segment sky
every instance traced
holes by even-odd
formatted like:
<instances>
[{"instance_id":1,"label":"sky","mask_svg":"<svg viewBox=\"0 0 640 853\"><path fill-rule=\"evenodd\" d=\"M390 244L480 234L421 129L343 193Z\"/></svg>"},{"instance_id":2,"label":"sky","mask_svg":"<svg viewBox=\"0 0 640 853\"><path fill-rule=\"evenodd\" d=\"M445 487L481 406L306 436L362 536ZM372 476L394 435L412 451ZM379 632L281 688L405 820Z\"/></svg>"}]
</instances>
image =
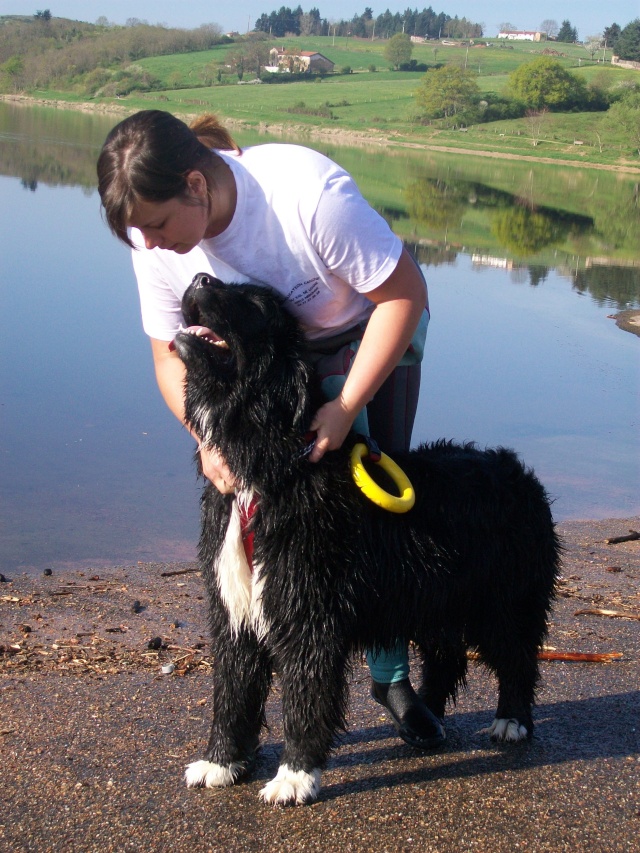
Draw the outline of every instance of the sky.
<instances>
[{"instance_id":1,"label":"sky","mask_svg":"<svg viewBox=\"0 0 640 853\"><path fill-rule=\"evenodd\" d=\"M39 10L49 9L52 15L93 23L102 15L115 24L124 24L128 18L138 18L151 24L162 23L172 27L194 28L203 23L217 23L224 32L235 31L243 33L252 28L260 15L276 11L283 5L293 9L300 5L305 12L316 7L324 19L333 20L349 19L362 13L368 5L376 16L389 9L392 13L401 12L408 8L421 10L431 6L436 13L444 12L452 17L457 15L483 24L486 37L495 37L501 24L508 22L522 30L536 30L545 19L556 20L560 25L565 18L577 29L580 41L599 33L614 22L622 27L640 15L640 0L610 0L602 3L591 0L539 0L535 4L528 0L427 0L420 2L406 0L383 0L378 6L371 0L310 0L306 3L293 0L243 0L235 3L206 0L187 0L181 3L174 0L0 0L0 15L17 14L33 14Z\"/></svg>"}]
</instances>

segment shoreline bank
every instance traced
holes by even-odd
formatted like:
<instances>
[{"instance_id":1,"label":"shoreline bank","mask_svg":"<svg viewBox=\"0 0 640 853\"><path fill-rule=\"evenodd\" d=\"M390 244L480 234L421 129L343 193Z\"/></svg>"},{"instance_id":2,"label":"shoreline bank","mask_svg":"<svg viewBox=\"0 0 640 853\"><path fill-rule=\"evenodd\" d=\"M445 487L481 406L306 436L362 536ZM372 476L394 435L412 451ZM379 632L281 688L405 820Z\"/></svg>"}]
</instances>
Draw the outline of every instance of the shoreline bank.
<instances>
[{"instance_id":1,"label":"shoreline bank","mask_svg":"<svg viewBox=\"0 0 640 853\"><path fill-rule=\"evenodd\" d=\"M10 675L22 671L69 670L68 661L78 651L74 668L108 653L108 670L112 671L113 660L123 655L127 665L142 666L170 657L171 647L192 650L189 667L202 664L207 638L206 595L197 562L151 563L139 562L135 565L57 569L38 573L16 572L0 584L0 675ZM609 544L607 540L640 530L640 516L623 519L569 521L555 525L564 544L563 577L577 577L577 572L599 575L599 588L617 590L615 600L604 594L599 596L610 607L625 607L640 612L640 589L636 582L640 577L640 540ZM162 637L162 647L149 654L148 642L156 637ZM626 593L620 593L627 580ZM585 590L594 587L587 582Z\"/></svg>"},{"instance_id":2,"label":"shoreline bank","mask_svg":"<svg viewBox=\"0 0 640 853\"><path fill-rule=\"evenodd\" d=\"M224 124L230 129L263 132L278 136L295 135L347 145L421 150L497 159L510 160L559 166L634 174L640 174L640 167L630 163L606 164L560 159L531 155L443 145L415 140L397 139L394 134L388 135L378 131L369 130L365 132L305 125L261 123L257 126L224 116ZM130 108L124 105L85 102L73 102L16 94L0 93L0 100L26 106L39 106L73 110L88 113L111 114L123 117L138 111L140 107ZM193 119L198 113L188 110L170 110L185 120Z\"/></svg>"}]
</instances>

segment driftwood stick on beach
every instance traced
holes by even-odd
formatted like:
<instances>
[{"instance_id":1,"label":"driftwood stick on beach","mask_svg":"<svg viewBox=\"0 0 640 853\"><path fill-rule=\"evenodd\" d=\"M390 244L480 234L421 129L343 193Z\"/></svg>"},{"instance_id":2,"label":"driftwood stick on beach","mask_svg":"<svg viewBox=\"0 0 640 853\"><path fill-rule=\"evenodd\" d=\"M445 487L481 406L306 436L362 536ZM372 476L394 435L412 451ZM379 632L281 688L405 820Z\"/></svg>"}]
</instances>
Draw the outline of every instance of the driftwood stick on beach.
<instances>
[{"instance_id":1,"label":"driftwood stick on beach","mask_svg":"<svg viewBox=\"0 0 640 853\"><path fill-rule=\"evenodd\" d=\"M539 652L537 656L539 660L546 661L585 662L589 662L606 663L622 659L624 654L620 652L598 653L590 653L563 651L552 649L544 649ZM474 651L467 651L467 658L471 660L480 660L480 655Z\"/></svg>"},{"instance_id":2,"label":"driftwood stick on beach","mask_svg":"<svg viewBox=\"0 0 640 853\"><path fill-rule=\"evenodd\" d=\"M630 530L629 534L605 539L605 544L617 544L630 541L634 541L640 539L640 533L634 530Z\"/></svg>"},{"instance_id":3,"label":"driftwood stick on beach","mask_svg":"<svg viewBox=\"0 0 640 853\"><path fill-rule=\"evenodd\" d=\"M605 663L623 659L623 653L619 652L601 653L588 653L542 650L538 655L539 660L550 661L587 662Z\"/></svg>"},{"instance_id":4,"label":"driftwood stick on beach","mask_svg":"<svg viewBox=\"0 0 640 853\"><path fill-rule=\"evenodd\" d=\"M160 576L163 577L169 577L199 572L201 570L198 568L187 568L185 569L162 572Z\"/></svg>"},{"instance_id":5,"label":"driftwood stick on beach","mask_svg":"<svg viewBox=\"0 0 640 853\"><path fill-rule=\"evenodd\" d=\"M592 609L584 609L576 611L574 615L576 616L581 615L593 615L610 617L615 618L625 618L640 621L640 614L600 608L594 608Z\"/></svg>"}]
</instances>

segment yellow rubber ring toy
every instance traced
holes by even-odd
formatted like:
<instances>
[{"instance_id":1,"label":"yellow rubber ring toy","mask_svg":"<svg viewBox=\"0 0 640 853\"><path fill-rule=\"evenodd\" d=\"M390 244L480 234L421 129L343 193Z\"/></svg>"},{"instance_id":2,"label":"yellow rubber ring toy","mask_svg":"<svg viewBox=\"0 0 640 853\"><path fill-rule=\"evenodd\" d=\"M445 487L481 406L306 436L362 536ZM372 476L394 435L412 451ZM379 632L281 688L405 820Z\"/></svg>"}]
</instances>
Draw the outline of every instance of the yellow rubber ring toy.
<instances>
[{"instance_id":1,"label":"yellow rubber ring toy","mask_svg":"<svg viewBox=\"0 0 640 853\"><path fill-rule=\"evenodd\" d=\"M370 453L365 443L357 443L353 448L350 456L352 476L356 484L368 499L385 510L397 513L407 513L415 504L415 492L407 476L397 464L386 454L382 453L379 461L375 463L379 465L392 479L401 496L395 496L387 492L378 485L367 472L361 460Z\"/></svg>"}]
</instances>

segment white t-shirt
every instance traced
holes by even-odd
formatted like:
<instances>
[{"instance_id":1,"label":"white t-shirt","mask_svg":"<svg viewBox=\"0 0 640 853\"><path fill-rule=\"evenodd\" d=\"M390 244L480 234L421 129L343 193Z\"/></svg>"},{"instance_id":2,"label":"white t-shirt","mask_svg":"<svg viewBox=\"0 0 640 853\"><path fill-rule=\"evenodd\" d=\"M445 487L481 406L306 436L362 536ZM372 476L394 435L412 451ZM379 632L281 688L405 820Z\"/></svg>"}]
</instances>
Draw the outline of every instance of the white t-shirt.
<instances>
[{"instance_id":1,"label":"white t-shirt","mask_svg":"<svg viewBox=\"0 0 640 853\"><path fill-rule=\"evenodd\" d=\"M288 308L297 316L309 339L318 339L342 332L367 319L374 307L364 294L382 285L395 269L402 250L402 242L362 196L350 175L324 155L300 146L276 143L246 148L240 156L232 152L217 152L231 168L237 185L237 206L229 227L217 237L204 240L190 252L181 256L168 250L137 248L132 255L139 288L144 329L150 337L171 341L182 319L180 304L183 293L196 273L207 272L228 283L249 282L271 286L284 296ZM131 238L137 246L144 246L141 233L133 228Z\"/></svg>"}]
</instances>

